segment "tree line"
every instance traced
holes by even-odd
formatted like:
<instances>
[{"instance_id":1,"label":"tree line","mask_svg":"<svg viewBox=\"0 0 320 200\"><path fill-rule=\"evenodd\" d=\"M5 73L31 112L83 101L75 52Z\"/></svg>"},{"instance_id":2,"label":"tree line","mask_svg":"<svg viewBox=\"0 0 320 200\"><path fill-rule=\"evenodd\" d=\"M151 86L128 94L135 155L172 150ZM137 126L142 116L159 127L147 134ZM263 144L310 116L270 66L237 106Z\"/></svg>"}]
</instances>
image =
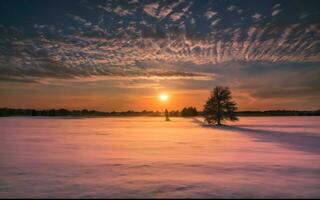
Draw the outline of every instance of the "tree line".
<instances>
[{"instance_id":1,"label":"tree line","mask_svg":"<svg viewBox=\"0 0 320 200\"><path fill-rule=\"evenodd\" d=\"M140 112L131 110L119 112L115 111L109 112L104 112L93 110L82 109L82 110L55 109L40 110L32 109L25 109L5 108L0 108L0 117L15 116L67 116L74 117L89 116L87 117L93 116L91 117L100 116L160 116L163 114L159 111L150 111L144 110ZM183 116L181 117L197 116L199 113L195 107L186 107L181 110L182 111L177 110L169 111L168 114L171 117L178 117Z\"/></svg>"},{"instance_id":2,"label":"tree line","mask_svg":"<svg viewBox=\"0 0 320 200\"><path fill-rule=\"evenodd\" d=\"M85 109L79 110L57 109L40 110L32 109L24 109L4 108L0 108L0 117L11 116L69 116L74 117L89 116L87 117L93 116L91 117L100 116L152 116L160 116L162 112L156 111L148 111L144 110L140 112L132 111L131 110L120 112L115 111L109 112L104 112L93 110L89 110Z\"/></svg>"},{"instance_id":3,"label":"tree line","mask_svg":"<svg viewBox=\"0 0 320 200\"><path fill-rule=\"evenodd\" d=\"M73 117L84 116L93 116L91 117L98 116L160 116L163 114L159 111L147 111L145 110L140 112L134 111L130 111L118 112L114 111L110 112L104 112L93 110L82 109L82 110L53 109L42 110L30 109L24 109L4 108L0 108L0 117L13 116L69 116ZM320 110L310 111L281 110L271 110L267 111L244 111L236 112L237 116L320 116ZM203 116L203 111L198 111L195 107L189 106L191 107L184 107L181 111L177 110L169 111L168 113L170 117L186 117L199 116Z\"/></svg>"}]
</instances>

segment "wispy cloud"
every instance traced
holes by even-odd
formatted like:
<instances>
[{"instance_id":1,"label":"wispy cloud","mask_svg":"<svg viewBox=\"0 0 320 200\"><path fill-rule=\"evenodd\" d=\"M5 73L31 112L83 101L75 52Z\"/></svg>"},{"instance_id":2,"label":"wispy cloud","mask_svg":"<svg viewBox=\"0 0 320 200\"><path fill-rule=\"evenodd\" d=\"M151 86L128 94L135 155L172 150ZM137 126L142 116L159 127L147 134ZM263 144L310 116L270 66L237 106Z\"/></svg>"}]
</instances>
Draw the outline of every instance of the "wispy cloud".
<instances>
[{"instance_id":1,"label":"wispy cloud","mask_svg":"<svg viewBox=\"0 0 320 200\"><path fill-rule=\"evenodd\" d=\"M230 11L234 11L238 8L236 7L238 6L232 5L226 8L228 9L226 10Z\"/></svg>"},{"instance_id":2,"label":"wispy cloud","mask_svg":"<svg viewBox=\"0 0 320 200\"><path fill-rule=\"evenodd\" d=\"M145 5L143 9L144 11L145 12L149 15L153 17L156 17L157 11L159 7L159 3L150 3L152 4Z\"/></svg>"},{"instance_id":3,"label":"wispy cloud","mask_svg":"<svg viewBox=\"0 0 320 200\"><path fill-rule=\"evenodd\" d=\"M282 10L280 9L279 9L272 11L272 14L270 15L275 16L282 12Z\"/></svg>"},{"instance_id":4,"label":"wispy cloud","mask_svg":"<svg viewBox=\"0 0 320 200\"><path fill-rule=\"evenodd\" d=\"M222 20L219 18L211 22L212 27L213 26L215 26Z\"/></svg>"},{"instance_id":5,"label":"wispy cloud","mask_svg":"<svg viewBox=\"0 0 320 200\"><path fill-rule=\"evenodd\" d=\"M103 76L107 78L116 77L176 77L180 79L208 77L208 74L199 74L193 70L187 71L183 69L161 68L162 63L169 63L177 65L182 62L187 62L195 65L214 64L220 64L237 61L242 62L270 62L275 63L282 62L320 62L319 45L320 38L319 25L313 21L306 23L284 23L280 25L271 16L263 15L261 11L245 12L246 8L239 5L230 5L222 8L212 7L203 7L204 12L200 11L196 1L173 1L169 3L157 2L150 3L130 2L121 4L109 3L94 5L96 9L85 15L73 10L66 12L65 21L68 25L48 22L44 23L34 22L30 28L27 22L26 27L0 26L0 70L3 80L12 80L22 81L24 76L28 81L30 77L47 78L83 78ZM272 16L276 16L280 13L281 4L269 6L269 13L272 9ZM238 15L240 9L244 19L254 19L252 20L242 20L229 15Z\"/></svg>"},{"instance_id":6,"label":"wispy cloud","mask_svg":"<svg viewBox=\"0 0 320 200\"><path fill-rule=\"evenodd\" d=\"M257 21L261 19L262 17L263 16L259 13L255 13L253 16L252 14L252 18Z\"/></svg>"},{"instance_id":7,"label":"wispy cloud","mask_svg":"<svg viewBox=\"0 0 320 200\"><path fill-rule=\"evenodd\" d=\"M206 12L205 15L207 19L210 19L218 14L217 12L211 11L210 10Z\"/></svg>"}]
</instances>

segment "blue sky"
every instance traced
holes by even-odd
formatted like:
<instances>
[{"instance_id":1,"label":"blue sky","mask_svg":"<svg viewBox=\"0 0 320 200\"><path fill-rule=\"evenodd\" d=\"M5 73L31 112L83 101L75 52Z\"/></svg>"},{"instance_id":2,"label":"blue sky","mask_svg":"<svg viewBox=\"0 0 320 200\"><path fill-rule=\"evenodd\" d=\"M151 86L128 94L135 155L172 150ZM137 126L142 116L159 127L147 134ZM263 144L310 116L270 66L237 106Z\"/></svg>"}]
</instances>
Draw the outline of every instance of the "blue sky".
<instances>
[{"instance_id":1,"label":"blue sky","mask_svg":"<svg viewBox=\"0 0 320 200\"><path fill-rule=\"evenodd\" d=\"M318 101L320 94L320 22L320 1L272 1L268 0L216 1L189 1L185 0L171 1L70 1L0 0L0 97L3 99L0 106L23 107L68 107L72 108L85 107L103 110L150 109L156 109L156 104L149 103L159 92L164 91L171 93L172 97L176 96L179 102L172 103L171 108L179 108L188 104L195 104L200 109L211 88L217 85L226 85L231 87L241 109L315 109L320 108ZM140 104L137 99L143 99Z\"/></svg>"}]
</instances>

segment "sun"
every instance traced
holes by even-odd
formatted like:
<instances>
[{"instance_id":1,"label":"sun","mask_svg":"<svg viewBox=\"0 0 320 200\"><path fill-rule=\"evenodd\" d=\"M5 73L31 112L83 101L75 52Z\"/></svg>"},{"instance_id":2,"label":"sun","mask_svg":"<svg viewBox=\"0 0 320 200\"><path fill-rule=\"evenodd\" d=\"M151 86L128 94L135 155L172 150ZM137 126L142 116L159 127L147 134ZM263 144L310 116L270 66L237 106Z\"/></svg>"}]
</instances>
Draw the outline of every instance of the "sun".
<instances>
[{"instance_id":1,"label":"sun","mask_svg":"<svg viewBox=\"0 0 320 200\"><path fill-rule=\"evenodd\" d=\"M159 95L161 101L166 102L168 99L169 98L167 94L163 93L161 95L160 93L160 97Z\"/></svg>"}]
</instances>

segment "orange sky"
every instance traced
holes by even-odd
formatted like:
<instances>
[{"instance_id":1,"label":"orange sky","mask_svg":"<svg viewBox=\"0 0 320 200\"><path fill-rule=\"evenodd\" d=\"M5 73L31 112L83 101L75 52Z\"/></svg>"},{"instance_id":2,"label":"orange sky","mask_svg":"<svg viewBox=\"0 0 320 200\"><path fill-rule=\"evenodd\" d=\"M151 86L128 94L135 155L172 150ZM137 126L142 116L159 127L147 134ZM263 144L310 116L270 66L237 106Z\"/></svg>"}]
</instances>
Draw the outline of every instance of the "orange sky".
<instances>
[{"instance_id":1,"label":"orange sky","mask_svg":"<svg viewBox=\"0 0 320 200\"><path fill-rule=\"evenodd\" d=\"M163 80L155 84L151 81L147 81L143 84L125 84L120 86L112 81L96 81L83 83L75 82L65 82L45 84L21 84L13 83L0 85L0 96L1 98L0 107L27 108L45 109L54 108L81 109L94 109L102 111L122 111L133 110L137 111L148 110L161 111L166 108L170 110L180 110L185 106L196 106L198 110L201 110L210 93L210 88L202 89L188 89L187 86L180 88L173 82L171 89L168 85L167 81ZM252 95L252 91L244 89L235 88L231 88L233 96L238 105L239 110L254 110L287 109L310 110L319 109L319 104L313 98L299 97L273 97L263 98ZM169 100L166 102L159 101L159 95L166 92L169 96ZM192 85L193 80L186 81ZM184 80L180 80L177 82L184 82Z\"/></svg>"}]
</instances>

